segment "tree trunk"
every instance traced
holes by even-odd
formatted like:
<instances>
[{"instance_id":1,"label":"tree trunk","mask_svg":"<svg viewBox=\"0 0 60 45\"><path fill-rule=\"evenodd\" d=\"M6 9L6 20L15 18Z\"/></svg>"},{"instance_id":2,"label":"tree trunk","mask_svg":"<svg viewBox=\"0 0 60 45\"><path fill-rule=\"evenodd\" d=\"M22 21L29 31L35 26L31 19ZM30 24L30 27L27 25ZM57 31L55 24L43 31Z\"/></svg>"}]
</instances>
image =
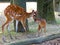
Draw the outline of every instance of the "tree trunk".
<instances>
[{"instance_id":1,"label":"tree trunk","mask_svg":"<svg viewBox=\"0 0 60 45\"><path fill-rule=\"evenodd\" d=\"M14 0L14 4L18 5L26 9L26 2L31 1L29 2L33 1L33 2L37 0ZM17 28L18 32L22 32L23 31L24 33L25 30L24 30L22 25L21 22L18 22L18 30ZM28 20L26 20L26 27L26 31L29 31L28 24ZM15 29L16 31L16 21L14 21Z\"/></svg>"},{"instance_id":2,"label":"tree trunk","mask_svg":"<svg viewBox=\"0 0 60 45\"><path fill-rule=\"evenodd\" d=\"M56 22L55 19L53 6L53 0L46 0L48 1L44 0L45 1L41 0L37 0L37 4L38 8L37 8L39 13L37 14L39 14L38 17L40 17L45 18L48 23L55 23Z\"/></svg>"},{"instance_id":3,"label":"tree trunk","mask_svg":"<svg viewBox=\"0 0 60 45\"><path fill-rule=\"evenodd\" d=\"M16 32L16 29L18 33L19 32L25 32L25 31L21 23L22 22L18 22L18 23L16 26L16 20L14 20L14 29ZM26 3L20 0L11 0L11 3L14 4L18 5L24 8L27 6L23 4L25 4ZM29 30L28 25L28 21L26 19L26 31L28 31ZM17 25L18 25L17 29L16 28Z\"/></svg>"}]
</instances>

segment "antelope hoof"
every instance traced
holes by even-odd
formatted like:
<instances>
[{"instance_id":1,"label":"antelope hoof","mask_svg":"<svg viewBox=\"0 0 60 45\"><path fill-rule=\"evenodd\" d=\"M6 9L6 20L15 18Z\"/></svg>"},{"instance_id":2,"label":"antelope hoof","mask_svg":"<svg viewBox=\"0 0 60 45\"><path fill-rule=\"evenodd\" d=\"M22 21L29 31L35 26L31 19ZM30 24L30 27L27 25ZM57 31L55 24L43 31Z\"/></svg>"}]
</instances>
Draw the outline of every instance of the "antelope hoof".
<instances>
[{"instance_id":1,"label":"antelope hoof","mask_svg":"<svg viewBox=\"0 0 60 45\"><path fill-rule=\"evenodd\" d=\"M12 41L13 38L10 34L10 38Z\"/></svg>"},{"instance_id":2,"label":"antelope hoof","mask_svg":"<svg viewBox=\"0 0 60 45\"><path fill-rule=\"evenodd\" d=\"M40 37L39 33L38 36L39 37Z\"/></svg>"},{"instance_id":3,"label":"antelope hoof","mask_svg":"<svg viewBox=\"0 0 60 45\"><path fill-rule=\"evenodd\" d=\"M3 42L7 42L6 39L6 37L4 35L2 38Z\"/></svg>"},{"instance_id":4,"label":"antelope hoof","mask_svg":"<svg viewBox=\"0 0 60 45\"><path fill-rule=\"evenodd\" d=\"M40 35L38 34L35 35L38 37L40 37Z\"/></svg>"},{"instance_id":5,"label":"antelope hoof","mask_svg":"<svg viewBox=\"0 0 60 45\"><path fill-rule=\"evenodd\" d=\"M24 32L26 32L26 29L24 29Z\"/></svg>"},{"instance_id":6,"label":"antelope hoof","mask_svg":"<svg viewBox=\"0 0 60 45\"><path fill-rule=\"evenodd\" d=\"M24 27L25 32L26 32L26 28Z\"/></svg>"}]
</instances>

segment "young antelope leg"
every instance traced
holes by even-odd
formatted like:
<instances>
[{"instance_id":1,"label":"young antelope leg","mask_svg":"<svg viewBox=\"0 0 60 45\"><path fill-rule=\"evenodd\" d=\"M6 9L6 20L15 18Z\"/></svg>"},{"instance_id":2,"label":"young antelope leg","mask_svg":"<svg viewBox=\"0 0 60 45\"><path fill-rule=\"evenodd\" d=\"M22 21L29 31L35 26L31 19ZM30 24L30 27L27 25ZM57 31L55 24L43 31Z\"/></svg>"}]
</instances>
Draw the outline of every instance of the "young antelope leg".
<instances>
[{"instance_id":1,"label":"young antelope leg","mask_svg":"<svg viewBox=\"0 0 60 45\"><path fill-rule=\"evenodd\" d=\"M16 33L18 30L18 20L16 20Z\"/></svg>"},{"instance_id":2,"label":"young antelope leg","mask_svg":"<svg viewBox=\"0 0 60 45\"><path fill-rule=\"evenodd\" d=\"M39 24L38 29L38 36L39 36L41 28Z\"/></svg>"},{"instance_id":3,"label":"young antelope leg","mask_svg":"<svg viewBox=\"0 0 60 45\"><path fill-rule=\"evenodd\" d=\"M26 26L25 21L21 21L22 24L25 31L26 33Z\"/></svg>"},{"instance_id":4,"label":"young antelope leg","mask_svg":"<svg viewBox=\"0 0 60 45\"><path fill-rule=\"evenodd\" d=\"M17 34L18 28L18 20L16 20L16 32ZM15 35L15 39L18 39L16 34Z\"/></svg>"},{"instance_id":5,"label":"young antelope leg","mask_svg":"<svg viewBox=\"0 0 60 45\"><path fill-rule=\"evenodd\" d=\"M44 27L44 31L46 34L46 27Z\"/></svg>"},{"instance_id":6,"label":"young antelope leg","mask_svg":"<svg viewBox=\"0 0 60 45\"><path fill-rule=\"evenodd\" d=\"M26 25L24 21L24 27L26 33Z\"/></svg>"},{"instance_id":7,"label":"young antelope leg","mask_svg":"<svg viewBox=\"0 0 60 45\"><path fill-rule=\"evenodd\" d=\"M2 34L3 32L2 37L3 42L6 42L6 39L4 33L4 28L7 23L8 25L8 21L6 21L2 26Z\"/></svg>"},{"instance_id":8,"label":"young antelope leg","mask_svg":"<svg viewBox=\"0 0 60 45\"><path fill-rule=\"evenodd\" d=\"M11 40L12 38L13 40L12 34L11 36L10 30L9 23L7 26L7 30L9 34Z\"/></svg>"}]
</instances>

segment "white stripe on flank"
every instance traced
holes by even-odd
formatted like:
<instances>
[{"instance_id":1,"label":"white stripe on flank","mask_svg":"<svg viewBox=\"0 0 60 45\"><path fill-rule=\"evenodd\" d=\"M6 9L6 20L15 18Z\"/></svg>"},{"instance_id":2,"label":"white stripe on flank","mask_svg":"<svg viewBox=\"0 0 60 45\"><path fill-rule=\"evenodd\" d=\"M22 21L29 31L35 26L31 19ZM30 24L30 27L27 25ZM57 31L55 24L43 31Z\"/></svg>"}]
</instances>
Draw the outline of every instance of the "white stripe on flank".
<instances>
[{"instance_id":1,"label":"white stripe on flank","mask_svg":"<svg viewBox=\"0 0 60 45\"><path fill-rule=\"evenodd\" d=\"M18 16L22 16L20 15L15 15Z\"/></svg>"},{"instance_id":2,"label":"white stripe on flank","mask_svg":"<svg viewBox=\"0 0 60 45\"><path fill-rule=\"evenodd\" d=\"M18 20L16 20L16 33L18 29Z\"/></svg>"}]
</instances>

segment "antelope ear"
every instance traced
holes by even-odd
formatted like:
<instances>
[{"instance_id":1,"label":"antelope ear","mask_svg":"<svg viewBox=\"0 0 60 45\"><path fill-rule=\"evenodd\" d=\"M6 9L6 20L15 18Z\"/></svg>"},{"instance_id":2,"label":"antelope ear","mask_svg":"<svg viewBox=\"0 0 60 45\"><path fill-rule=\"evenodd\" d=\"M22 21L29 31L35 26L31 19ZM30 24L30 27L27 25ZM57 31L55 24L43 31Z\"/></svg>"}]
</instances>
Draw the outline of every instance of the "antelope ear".
<instances>
[{"instance_id":1,"label":"antelope ear","mask_svg":"<svg viewBox=\"0 0 60 45\"><path fill-rule=\"evenodd\" d=\"M34 10L31 11L34 12Z\"/></svg>"}]
</instances>

